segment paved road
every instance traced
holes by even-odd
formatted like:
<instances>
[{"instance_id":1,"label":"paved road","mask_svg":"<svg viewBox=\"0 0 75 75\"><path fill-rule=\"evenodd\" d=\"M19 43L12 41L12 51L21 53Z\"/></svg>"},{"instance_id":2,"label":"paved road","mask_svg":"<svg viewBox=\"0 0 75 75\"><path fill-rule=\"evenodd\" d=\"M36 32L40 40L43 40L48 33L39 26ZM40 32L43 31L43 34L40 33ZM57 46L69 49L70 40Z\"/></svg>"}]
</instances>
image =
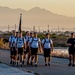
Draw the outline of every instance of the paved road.
<instances>
[{"instance_id":1,"label":"paved road","mask_svg":"<svg viewBox=\"0 0 75 75\"><path fill-rule=\"evenodd\" d=\"M35 73L38 73L42 75L75 75L75 67L69 67L67 66L68 62L68 60L66 59L56 58L52 58L51 65L52 66L44 66L44 60L43 56L39 55L38 67L32 66L34 67L30 66L25 65L25 66L21 68L22 67L18 67L18 69L25 71L31 71ZM5 63L9 65L9 59L10 61L9 55L10 57L9 51L4 50L0 50L0 60Z\"/></svg>"},{"instance_id":2,"label":"paved road","mask_svg":"<svg viewBox=\"0 0 75 75\"><path fill-rule=\"evenodd\" d=\"M5 64L1 63L0 64L0 75L35 75L32 73L25 72L13 67L11 67Z\"/></svg>"}]
</instances>

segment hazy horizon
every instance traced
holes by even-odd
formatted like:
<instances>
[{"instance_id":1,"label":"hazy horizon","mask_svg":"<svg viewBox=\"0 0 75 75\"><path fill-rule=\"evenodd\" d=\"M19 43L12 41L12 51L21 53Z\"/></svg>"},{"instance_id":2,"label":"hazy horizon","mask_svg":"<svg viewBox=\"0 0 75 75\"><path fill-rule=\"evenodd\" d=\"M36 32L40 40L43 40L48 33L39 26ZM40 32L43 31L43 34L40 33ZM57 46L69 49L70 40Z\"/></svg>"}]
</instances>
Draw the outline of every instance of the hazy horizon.
<instances>
[{"instance_id":1,"label":"hazy horizon","mask_svg":"<svg viewBox=\"0 0 75 75\"><path fill-rule=\"evenodd\" d=\"M19 18L20 13L23 13L22 22L22 29L27 29L32 30L34 25L35 27L36 25L36 28L38 31L40 26L40 29L45 30L49 29L48 28L48 25L50 25L50 30L58 30L58 28L62 30L71 30L69 29L74 30L75 28L75 9L74 11L75 7L75 0L0 0L0 22L1 20L0 25L0 30L6 29L7 31L8 29L8 24L10 29L15 28L15 23L17 26L17 28L18 30ZM38 8L35 8L36 7ZM21 9L23 10L20 10Z\"/></svg>"},{"instance_id":2,"label":"hazy horizon","mask_svg":"<svg viewBox=\"0 0 75 75\"><path fill-rule=\"evenodd\" d=\"M75 17L75 10L74 12L75 6L75 0L39 0L41 1L37 0L0 0L0 6L7 7L14 9L20 8L28 11L29 10L35 7L38 7L46 9L52 12L57 14L66 16L71 17Z\"/></svg>"},{"instance_id":3,"label":"hazy horizon","mask_svg":"<svg viewBox=\"0 0 75 75\"><path fill-rule=\"evenodd\" d=\"M15 29L15 23L17 25L17 29L18 29L19 21L20 13L22 13L23 14L22 19L22 30L33 30L33 26L35 26L38 31L40 26L40 30L44 30L44 31L48 29L48 24L50 28L50 31L55 30L57 31L58 30L58 26L59 26L59 30L74 30L75 28L75 17L69 17L58 14L56 14L52 12L45 9L42 9L38 7L33 8L28 11L20 9L12 9L8 7L4 7L0 6L0 22L1 20L0 25L0 30L8 30L8 24L9 26L10 31L11 29Z\"/></svg>"}]
</instances>

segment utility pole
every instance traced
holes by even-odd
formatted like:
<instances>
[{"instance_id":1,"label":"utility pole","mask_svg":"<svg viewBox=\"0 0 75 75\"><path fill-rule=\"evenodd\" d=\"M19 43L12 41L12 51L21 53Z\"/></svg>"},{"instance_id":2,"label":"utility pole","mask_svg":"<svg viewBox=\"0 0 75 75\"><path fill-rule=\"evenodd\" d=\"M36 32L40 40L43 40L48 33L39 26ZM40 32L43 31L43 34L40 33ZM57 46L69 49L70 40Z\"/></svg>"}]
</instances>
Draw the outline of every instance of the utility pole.
<instances>
[{"instance_id":1,"label":"utility pole","mask_svg":"<svg viewBox=\"0 0 75 75\"><path fill-rule=\"evenodd\" d=\"M75 32L75 27L72 29L74 29L73 32Z\"/></svg>"},{"instance_id":2,"label":"utility pole","mask_svg":"<svg viewBox=\"0 0 75 75\"><path fill-rule=\"evenodd\" d=\"M35 26L33 26L33 30L35 33Z\"/></svg>"},{"instance_id":3,"label":"utility pole","mask_svg":"<svg viewBox=\"0 0 75 75\"><path fill-rule=\"evenodd\" d=\"M59 25L58 27L58 33L59 31Z\"/></svg>"},{"instance_id":4,"label":"utility pole","mask_svg":"<svg viewBox=\"0 0 75 75\"><path fill-rule=\"evenodd\" d=\"M15 25L15 32L16 30L16 23Z\"/></svg>"},{"instance_id":5,"label":"utility pole","mask_svg":"<svg viewBox=\"0 0 75 75\"><path fill-rule=\"evenodd\" d=\"M40 25L39 27L39 33L40 31Z\"/></svg>"},{"instance_id":6,"label":"utility pole","mask_svg":"<svg viewBox=\"0 0 75 75\"><path fill-rule=\"evenodd\" d=\"M48 34L49 32L49 24L48 26Z\"/></svg>"},{"instance_id":7,"label":"utility pole","mask_svg":"<svg viewBox=\"0 0 75 75\"><path fill-rule=\"evenodd\" d=\"M62 28L62 32L64 32L64 28Z\"/></svg>"}]
</instances>

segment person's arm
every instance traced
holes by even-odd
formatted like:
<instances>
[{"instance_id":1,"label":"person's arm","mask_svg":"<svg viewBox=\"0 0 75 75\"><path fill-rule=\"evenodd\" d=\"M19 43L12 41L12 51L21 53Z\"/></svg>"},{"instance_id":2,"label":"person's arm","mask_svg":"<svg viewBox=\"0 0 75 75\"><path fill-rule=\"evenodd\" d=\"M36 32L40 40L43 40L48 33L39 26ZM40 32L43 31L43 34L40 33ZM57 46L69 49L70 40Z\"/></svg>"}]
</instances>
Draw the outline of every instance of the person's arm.
<instances>
[{"instance_id":1,"label":"person's arm","mask_svg":"<svg viewBox=\"0 0 75 75\"><path fill-rule=\"evenodd\" d=\"M70 39L68 39L67 44L67 46L71 46L73 44L70 43Z\"/></svg>"},{"instance_id":2,"label":"person's arm","mask_svg":"<svg viewBox=\"0 0 75 75\"><path fill-rule=\"evenodd\" d=\"M73 44L67 43L67 46L71 46Z\"/></svg>"},{"instance_id":3,"label":"person's arm","mask_svg":"<svg viewBox=\"0 0 75 75\"><path fill-rule=\"evenodd\" d=\"M53 41L51 39L51 51L53 51Z\"/></svg>"},{"instance_id":4,"label":"person's arm","mask_svg":"<svg viewBox=\"0 0 75 75\"><path fill-rule=\"evenodd\" d=\"M9 47L10 49L11 44L10 40L9 43Z\"/></svg>"},{"instance_id":5,"label":"person's arm","mask_svg":"<svg viewBox=\"0 0 75 75\"><path fill-rule=\"evenodd\" d=\"M40 49L37 49L41 52L42 52L41 49L41 41L38 37L38 43L39 47L38 48Z\"/></svg>"},{"instance_id":6,"label":"person's arm","mask_svg":"<svg viewBox=\"0 0 75 75\"><path fill-rule=\"evenodd\" d=\"M51 51L53 51L53 42L51 45Z\"/></svg>"},{"instance_id":7,"label":"person's arm","mask_svg":"<svg viewBox=\"0 0 75 75\"><path fill-rule=\"evenodd\" d=\"M26 51L26 40L24 38L24 51Z\"/></svg>"},{"instance_id":8,"label":"person's arm","mask_svg":"<svg viewBox=\"0 0 75 75\"><path fill-rule=\"evenodd\" d=\"M12 43L11 40L11 35L9 38L9 48L10 48Z\"/></svg>"},{"instance_id":9,"label":"person's arm","mask_svg":"<svg viewBox=\"0 0 75 75\"><path fill-rule=\"evenodd\" d=\"M18 37L17 39L16 37L15 42L15 48L18 55L18 53L17 42Z\"/></svg>"},{"instance_id":10,"label":"person's arm","mask_svg":"<svg viewBox=\"0 0 75 75\"><path fill-rule=\"evenodd\" d=\"M11 45L11 37L9 37L9 49Z\"/></svg>"},{"instance_id":11,"label":"person's arm","mask_svg":"<svg viewBox=\"0 0 75 75\"><path fill-rule=\"evenodd\" d=\"M31 38L28 43L29 45L29 49L31 49L31 44L32 38Z\"/></svg>"},{"instance_id":12,"label":"person's arm","mask_svg":"<svg viewBox=\"0 0 75 75\"><path fill-rule=\"evenodd\" d=\"M44 38L42 41L42 49L44 52Z\"/></svg>"}]
</instances>

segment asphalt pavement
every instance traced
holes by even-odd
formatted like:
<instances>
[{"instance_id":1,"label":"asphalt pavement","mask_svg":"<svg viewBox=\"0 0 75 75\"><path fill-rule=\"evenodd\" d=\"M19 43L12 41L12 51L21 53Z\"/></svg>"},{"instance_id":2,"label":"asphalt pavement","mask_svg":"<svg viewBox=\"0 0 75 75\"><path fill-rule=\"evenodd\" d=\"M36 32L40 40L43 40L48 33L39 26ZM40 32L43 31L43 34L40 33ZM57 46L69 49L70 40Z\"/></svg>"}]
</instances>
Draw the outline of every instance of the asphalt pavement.
<instances>
[{"instance_id":1,"label":"asphalt pavement","mask_svg":"<svg viewBox=\"0 0 75 75\"><path fill-rule=\"evenodd\" d=\"M21 71L26 72L30 72L35 73L41 75L75 75L75 67L71 67L73 66L69 67L68 64L68 59L58 58L56 58L52 57L51 64L51 66L45 66L44 59L43 55L39 55L39 56L38 60L39 58L38 63L38 67L28 65L30 66L27 66L25 62L25 65L22 67L13 67L15 70L15 68ZM0 60L4 63L8 65L9 65L10 61L10 52L7 50L0 50ZM0 75L1 75L1 74L0 73Z\"/></svg>"}]
</instances>

